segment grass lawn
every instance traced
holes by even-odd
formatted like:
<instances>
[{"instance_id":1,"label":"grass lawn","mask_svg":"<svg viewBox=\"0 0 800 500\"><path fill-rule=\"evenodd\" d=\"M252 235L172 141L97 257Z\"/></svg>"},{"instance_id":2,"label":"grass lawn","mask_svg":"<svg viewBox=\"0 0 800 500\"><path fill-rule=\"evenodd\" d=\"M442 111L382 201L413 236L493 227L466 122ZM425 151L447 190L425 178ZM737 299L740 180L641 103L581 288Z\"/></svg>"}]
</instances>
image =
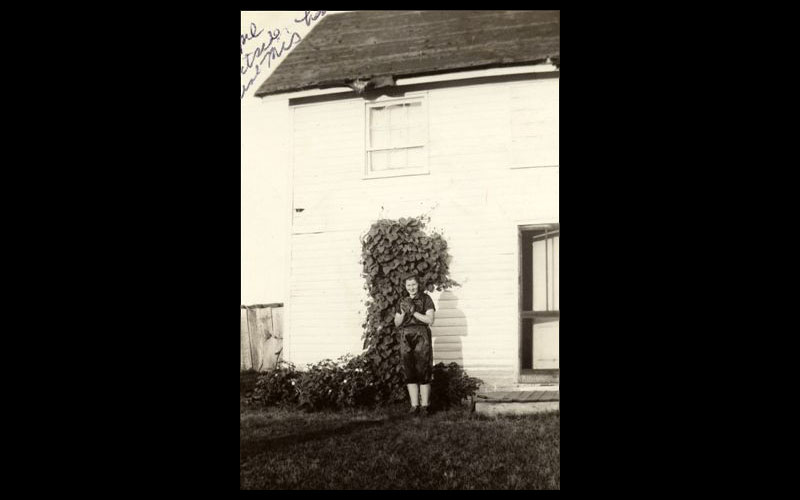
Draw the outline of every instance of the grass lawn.
<instances>
[{"instance_id":1,"label":"grass lawn","mask_svg":"<svg viewBox=\"0 0 800 500\"><path fill-rule=\"evenodd\" d=\"M240 417L240 489L560 489L560 418L558 412L520 416L485 417L460 409L437 413L420 420L406 416L404 408L317 413L270 408L260 410L242 409Z\"/></svg>"}]
</instances>

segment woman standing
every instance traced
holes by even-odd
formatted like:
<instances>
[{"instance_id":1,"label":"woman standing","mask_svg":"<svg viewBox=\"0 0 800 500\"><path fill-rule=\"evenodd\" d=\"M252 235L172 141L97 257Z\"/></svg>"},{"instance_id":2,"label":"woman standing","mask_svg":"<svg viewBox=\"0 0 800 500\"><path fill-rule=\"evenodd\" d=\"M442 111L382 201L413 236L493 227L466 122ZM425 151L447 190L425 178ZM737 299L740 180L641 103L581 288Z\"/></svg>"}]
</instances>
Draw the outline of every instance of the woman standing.
<instances>
[{"instance_id":1,"label":"woman standing","mask_svg":"<svg viewBox=\"0 0 800 500\"><path fill-rule=\"evenodd\" d=\"M402 364L413 414L427 415L430 401L431 379L433 361L432 354L432 343L430 326L434 324L435 308L432 300L428 294L420 290L419 278L414 274L405 278L404 282L405 288L409 295L401 300L395 309L394 324L399 328Z\"/></svg>"}]
</instances>

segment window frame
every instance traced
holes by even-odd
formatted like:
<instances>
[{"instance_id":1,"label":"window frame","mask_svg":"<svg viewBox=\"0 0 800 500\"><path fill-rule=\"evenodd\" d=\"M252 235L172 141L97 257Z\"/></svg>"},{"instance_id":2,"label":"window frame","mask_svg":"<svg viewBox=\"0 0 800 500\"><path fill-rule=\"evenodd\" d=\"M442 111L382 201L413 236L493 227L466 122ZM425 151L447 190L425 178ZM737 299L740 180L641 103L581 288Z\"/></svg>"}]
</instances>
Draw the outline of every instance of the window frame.
<instances>
[{"instance_id":1,"label":"window frame","mask_svg":"<svg viewBox=\"0 0 800 500\"><path fill-rule=\"evenodd\" d=\"M518 269L519 273L518 306L518 333L519 337L518 350L518 381L529 383L559 383L560 368L533 368L534 357L531 358L531 368L524 368L526 347L525 338L525 331L526 321L530 321L531 327L537 322L560 321L560 309L536 310L534 306L533 291L531 291L531 309L526 308L524 293L525 284L524 267L525 253L523 249L524 233L531 233L531 243L534 239L543 238L548 239L556 235L560 236L560 222L544 222L546 223L524 224L518 225ZM532 347L533 337L530 341Z\"/></svg>"},{"instance_id":2,"label":"window frame","mask_svg":"<svg viewBox=\"0 0 800 500\"><path fill-rule=\"evenodd\" d=\"M429 131L430 125L428 104L428 92L408 94L400 98L381 98L364 103L364 131L362 180L372 179L430 174L429 161ZM421 145L406 146L401 148L372 148L370 138L371 127L370 114L370 109L408 103L419 102L421 107L422 120L424 124L424 131ZM406 150L421 146L423 153L423 167L409 167L397 169L389 169L375 172L371 168L371 152L378 151Z\"/></svg>"},{"instance_id":3,"label":"window frame","mask_svg":"<svg viewBox=\"0 0 800 500\"><path fill-rule=\"evenodd\" d=\"M541 317L542 318L560 317L560 310L554 308L554 304L550 306L550 298L551 288L549 284L546 284L545 309L534 309L535 300L531 294L531 309L526 309L524 304L522 291L520 291L520 298L519 307L520 317L524 319ZM520 239L523 232L531 233L531 243L535 240L542 239L546 241L556 236L560 236L560 223L552 223L548 224L543 224L524 226L520 226ZM521 251L519 256L520 260L519 268L520 276L520 285L524 280L522 275L523 271L523 252ZM546 266L546 283L555 278L555 275L550 275L548 263ZM555 295L555 282L551 292ZM549 254L546 249L545 254L546 260ZM555 264L553 268L555 274Z\"/></svg>"}]
</instances>

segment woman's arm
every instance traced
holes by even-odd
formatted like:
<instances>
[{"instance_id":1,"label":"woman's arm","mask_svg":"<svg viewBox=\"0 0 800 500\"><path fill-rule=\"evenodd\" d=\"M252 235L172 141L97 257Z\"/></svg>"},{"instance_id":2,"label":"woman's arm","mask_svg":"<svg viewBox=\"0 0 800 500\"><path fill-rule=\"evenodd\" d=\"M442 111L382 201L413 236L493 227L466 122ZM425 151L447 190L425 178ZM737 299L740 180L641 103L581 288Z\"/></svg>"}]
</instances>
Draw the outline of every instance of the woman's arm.
<instances>
[{"instance_id":1,"label":"woman's arm","mask_svg":"<svg viewBox=\"0 0 800 500\"><path fill-rule=\"evenodd\" d=\"M430 326L434 324L435 317L435 313L434 309L428 309L424 315L418 312L413 312L413 316L420 321ZM395 321L397 324L397 316L395 316Z\"/></svg>"}]
</instances>

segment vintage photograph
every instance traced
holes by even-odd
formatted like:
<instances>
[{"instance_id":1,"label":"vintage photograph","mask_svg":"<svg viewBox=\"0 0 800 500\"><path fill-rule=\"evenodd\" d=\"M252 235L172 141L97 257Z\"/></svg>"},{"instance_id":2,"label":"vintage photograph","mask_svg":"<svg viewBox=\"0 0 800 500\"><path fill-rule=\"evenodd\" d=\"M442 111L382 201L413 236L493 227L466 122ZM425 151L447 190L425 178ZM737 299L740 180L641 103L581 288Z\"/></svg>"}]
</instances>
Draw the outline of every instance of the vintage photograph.
<instances>
[{"instance_id":1,"label":"vintage photograph","mask_svg":"<svg viewBox=\"0 0 800 500\"><path fill-rule=\"evenodd\" d=\"M560 11L241 11L241 91L240 489L560 490L559 127Z\"/></svg>"}]
</instances>

